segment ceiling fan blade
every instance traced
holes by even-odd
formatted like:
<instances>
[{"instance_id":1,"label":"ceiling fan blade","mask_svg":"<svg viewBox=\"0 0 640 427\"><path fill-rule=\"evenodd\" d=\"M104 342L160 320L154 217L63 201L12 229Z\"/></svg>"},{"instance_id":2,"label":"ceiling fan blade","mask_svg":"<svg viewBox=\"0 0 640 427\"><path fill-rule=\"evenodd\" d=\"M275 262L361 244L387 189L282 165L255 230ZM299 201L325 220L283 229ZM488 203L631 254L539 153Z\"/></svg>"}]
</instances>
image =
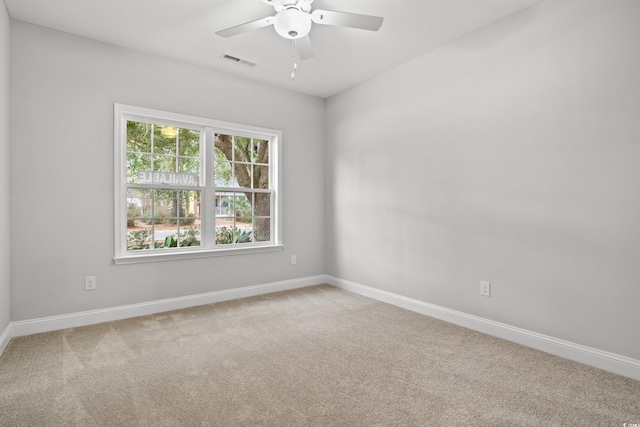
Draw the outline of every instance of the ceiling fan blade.
<instances>
[{"instance_id":1,"label":"ceiling fan blade","mask_svg":"<svg viewBox=\"0 0 640 427\"><path fill-rule=\"evenodd\" d=\"M270 16L235 26L222 30L216 32L217 35L227 38L246 32L262 28L274 24L274 17Z\"/></svg>"},{"instance_id":2,"label":"ceiling fan blade","mask_svg":"<svg viewBox=\"0 0 640 427\"><path fill-rule=\"evenodd\" d=\"M348 27L374 31L378 31L383 22L383 18L381 17L342 12L322 10L317 9L312 12L311 16L313 23L335 26Z\"/></svg>"},{"instance_id":3,"label":"ceiling fan blade","mask_svg":"<svg viewBox=\"0 0 640 427\"><path fill-rule=\"evenodd\" d=\"M295 40L295 47L301 60L305 60L314 57L314 51L311 42L310 38L308 35L304 37Z\"/></svg>"}]
</instances>

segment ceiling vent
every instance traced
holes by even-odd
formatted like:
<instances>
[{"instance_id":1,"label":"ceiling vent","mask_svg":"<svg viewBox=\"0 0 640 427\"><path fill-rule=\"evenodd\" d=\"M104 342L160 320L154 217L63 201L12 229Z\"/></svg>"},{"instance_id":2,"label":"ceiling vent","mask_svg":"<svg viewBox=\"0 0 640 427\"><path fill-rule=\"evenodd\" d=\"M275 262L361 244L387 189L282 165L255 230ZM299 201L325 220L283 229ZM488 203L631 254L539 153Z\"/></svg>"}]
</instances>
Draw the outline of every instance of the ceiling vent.
<instances>
[{"instance_id":1,"label":"ceiling vent","mask_svg":"<svg viewBox=\"0 0 640 427\"><path fill-rule=\"evenodd\" d=\"M231 55L228 54L224 52L220 58L223 60L243 65L253 68L257 65L257 63Z\"/></svg>"}]
</instances>

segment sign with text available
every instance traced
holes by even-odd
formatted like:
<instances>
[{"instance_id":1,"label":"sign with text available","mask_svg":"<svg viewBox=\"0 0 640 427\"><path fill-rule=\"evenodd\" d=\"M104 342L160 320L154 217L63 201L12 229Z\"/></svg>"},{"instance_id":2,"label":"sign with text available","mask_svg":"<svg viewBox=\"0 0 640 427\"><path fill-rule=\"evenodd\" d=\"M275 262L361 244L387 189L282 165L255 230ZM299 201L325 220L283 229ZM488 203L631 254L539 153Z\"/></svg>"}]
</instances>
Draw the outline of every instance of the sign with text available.
<instances>
[{"instance_id":1,"label":"sign with text available","mask_svg":"<svg viewBox=\"0 0 640 427\"><path fill-rule=\"evenodd\" d=\"M138 171L138 183L143 184L163 184L189 186L197 186L196 178L195 174L191 173L163 172L151 171Z\"/></svg>"}]
</instances>

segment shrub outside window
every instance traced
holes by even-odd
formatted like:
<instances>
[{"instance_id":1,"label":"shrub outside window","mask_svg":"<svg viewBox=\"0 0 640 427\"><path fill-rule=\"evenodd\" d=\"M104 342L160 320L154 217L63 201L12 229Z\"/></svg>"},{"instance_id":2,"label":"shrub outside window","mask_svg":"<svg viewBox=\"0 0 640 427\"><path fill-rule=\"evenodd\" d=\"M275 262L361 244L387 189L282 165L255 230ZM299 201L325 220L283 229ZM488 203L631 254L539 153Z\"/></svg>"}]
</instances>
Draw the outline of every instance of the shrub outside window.
<instances>
[{"instance_id":1,"label":"shrub outside window","mask_svg":"<svg viewBox=\"0 0 640 427\"><path fill-rule=\"evenodd\" d=\"M281 135L279 131L229 123L124 105L115 104L114 112L115 156L115 259L116 264L179 258L187 258L281 249L280 234L280 201L278 185L278 157Z\"/></svg>"}]
</instances>

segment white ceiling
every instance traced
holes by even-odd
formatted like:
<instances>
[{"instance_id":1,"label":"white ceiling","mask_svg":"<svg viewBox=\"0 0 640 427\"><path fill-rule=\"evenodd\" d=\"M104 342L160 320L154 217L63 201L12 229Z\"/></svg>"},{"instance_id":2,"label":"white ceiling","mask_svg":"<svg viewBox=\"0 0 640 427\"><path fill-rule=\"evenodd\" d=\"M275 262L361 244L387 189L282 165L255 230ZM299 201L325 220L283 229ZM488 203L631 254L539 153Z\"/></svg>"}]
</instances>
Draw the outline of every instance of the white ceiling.
<instances>
[{"instance_id":1,"label":"white ceiling","mask_svg":"<svg viewBox=\"0 0 640 427\"><path fill-rule=\"evenodd\" d=\"M291 80L292 62L291 42L280 37L271 26L229 38L217 36L215 31L274 14L273 8L260 0L4 0L11 18L172 59L325 98L541 1L531 0L315 0L312 8L372 15L385 17L381 29L376 32L314 24L310 34L316 57L299 62L295 80ZM253 68L221 60L224 53L259 63Z\"/></svg>"}]
</instances>

